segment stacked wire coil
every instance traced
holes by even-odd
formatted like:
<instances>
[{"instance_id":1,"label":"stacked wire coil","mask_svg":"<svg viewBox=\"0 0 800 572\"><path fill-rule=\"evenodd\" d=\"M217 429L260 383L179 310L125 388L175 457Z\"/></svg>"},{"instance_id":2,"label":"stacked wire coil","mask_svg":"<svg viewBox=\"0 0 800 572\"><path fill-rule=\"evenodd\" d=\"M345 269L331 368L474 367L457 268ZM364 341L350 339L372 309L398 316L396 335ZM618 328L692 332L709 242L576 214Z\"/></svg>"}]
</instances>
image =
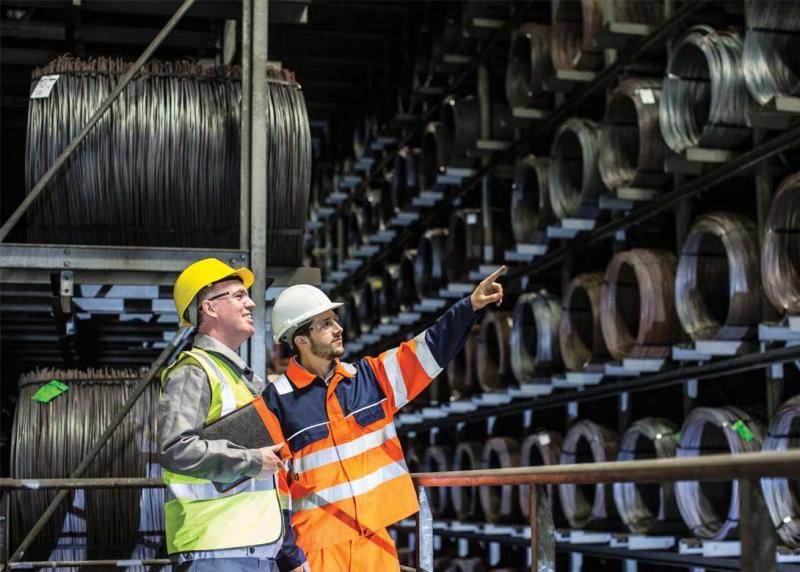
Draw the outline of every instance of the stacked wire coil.
<instances>
[{"instance_id":1,"label":"stacked wire coil","mask_svg":"<svg viewBox=\"0 0 800 572\"><path fill-rule=\"evenodd\" d=\"M603 8L601 0L554 0L552 7L551 54L553 66L556 70L597 70L603 65L603 53L596 40L603 27Z\"/></svg>"},{"instance_id":2,"label":"stacked wire coil","mask_svg":"<svg viewBox=\"0 0 800 572\"><path fill-rule=\"evenodd\" d=\"M785 477L781 478L761 478L761 486L772 521L781 540L786 545L795 549L800 548L800 498L798 494L798 480ZM800 448L800 396L794 396L782 405L775 414L770 424L767 436L764 441L762 451L784 451Z\"/></svg>"},{"instance_id":3,"label":"stacked wire coil","mask_svg":"<svg viewBox=\"0 0 800 572\"><path fill-rule=\"evenodd\" d=\"M431 122L426 125L423 134L420 159L421 163L418 168L419 186L420 190L430 190L436 185L438 174L444 174L451 155L452 141L452 136L442 122Z\"/></svg>"},{"instance_id":4,"label":"stacked wire coil","mask_svg":"<svg viewBox=\"0 0 800 572\"><path fill-rule=\"evenodd\" d=\"M609 355L603 335L601 320L602 293L604 278L603 273L585 273L577 276L570 282L564 295L559 324L559 340L561 357L567 369L571 371L581 371L592 363L602 362Z\"/></svg>"},{"instance_id":5,"label":"stacked wire coil","mask_svg":"<svg viewBox=\"0 0 800 572\"><path fill-rule=\"evenodd\" d=\"M414 265L414 272L416 288L420 298L438 296L439 289L446 285L446 277L445 264L448 233L448 229L433 229L425 232L421 237L418 244L417 255Z\"/></svg>"},{"instance_id":6,"label":"stacked wire coil","mask_svg":"<svg viewBox=\"0 0 800 572\"><path fill-rule=\"evenodd\" d=\"M450 470L451 461L453 457L453 452L451 448L445 446L435 445L431 445L425 450L422 460L422 470L425 472L442 472ZM450 496L450 492L448 487L431 487L428 489L429 501L432 513L435 518L440 518L449 514L451 501Z\"/></svg>"},{"instance_id":7,"label":"stacked wire coil","mask_svg":"<svg viewBox=\"0 0 800 572\"><path fill-rule=\"evenodd\" d=\"M550 205L549 182L549 171L550 163L549 159L528 155L518 161L512 190L510 210L511 218L511 227L514 239L517 244L528 244L534 242L538 234L545 231L547 227L554 219Z\"/></svg>"},{"instance_id":8,"label":"stacked wire coil","mask_svg":"<svg viewBox=\"0 0 800 572\"><path fill-rule=\"evenodd\" d=\"M540 293L527 293L520 296L517 301L513 313L513 324L510 334L510 353L511 367L515 378L519 384L533 383L535 379L560 368L561 364L558 330L560 315L560 300L544 291Z\"/></svg>"},{"instance_id":9,"label":"stacked wire coil","mask_svg":"<svg viewBox=\"0 0 800 572\"><path fill-rule=\"evenodd\" d=\"M666 76L663 82L659 114L661 130L665 141L672 150L679 153L690 147L705 147L719 149L734 149L749 136L748 121L746 113L749 97L744 79L742 60L742 40L735 31L720 32L701 24L690 29L677 43L670 57Z\"/></svg>"},{"instance_id":10,"label":"stacked wire coil","mask_svg":"<svg viewBox=\"0 0 800 572\"><path fill-rule=\"evenodd\" d=\"M453 212L450 218L449 224L445 264L448 282L463 282L469 280L469 270L479 265L483 259L483 229L480 209L460 209Z\"/></svg>"},{"instance_id":11,"label":"stacked wire coil","mask_svg":"<svg viewBox=\"0 0 800 572\"><path fill-rule=\"evenodd\" d=\"M763 285L768 299L779 312L791 315L800 313L800 172L787 176L780 184L772 201L765 223L766 229L763 240L761 259L761 272Z\"/></svg>"},{"instance_id":12,"label":"stacked wire coil","mask_svg":"<svg viewBox=\"0 0 800 572\"><path fill-rule=\"evenodd\" d=\"M22 376L19 382L19 397L11 437L11 477L20 479L65 478L78 466L124 404L139 379L135 371L128 370L71 370L38 370ZM164 529L163 513L164 489L132 489L110 490L75 490L56 510L27 555L40 560L85 560L101 556L128 559L156 558L160 556L161 542L159 538ZM132 477L161 478L156 430L156 412L159 395L158 385L151 383L82 476L99 478ZM15 543L20 542L58 492L28 490L11 496ZM70 388L47 404L32 400L35 392L55 378Z\"/></svg>"},{"instance_id":13,"label":"stacked wire coil","mask_svg":"<svg viewBox=\"0 0 800 572\"><path fill-rule=\"evenodd\" d=\"M556 132L550 152L551 158L548 189L550 196L550 203L556 218L561 219L575 215L581 206L586 204L595 205L599 196L604 189L597 162L599 151L599 129L597 124L592 121L573 117L564 122Z\"/></svg>"},{"instance_id":14,"label":"stacked wire coil","mask_svg":"<svg viewBox=\"0 0 800 572\"><path fill-rule=\"evenodd\" d=\"M618 513L631 532L635 534L650 534L664 531L673 525L678 516L674 493L674 485L670 482L651 484L628 482L615 482L613 486L613 496ZM622 436L617 461L626 461L672 458L676 456L676 439L677 427L669 420L658 418L645 418L635 422Z\"/></svg>"},{"instance_id":15,"label":"stacked wire coil","mask_svg":"<svg viewBox=\"0 0 800 572\"><path fill-rule=\"evenodd\" d=\"M544 80L553 74L550 52L550 30L549 26L533 23L524 23L516 32L511 45L506 71L505 86L506 98L511 108L524 108L529 106L537 96L542 96Z\"/></svg>"},{"instance_id":16,"label":"stacked wire coil","mask_svg":"<svg viewBox=\"0 0 800 572\"><path fill-rule=\"evenodd\" d=\"M701 407L693 410L683 423L677 454L679 458L700 456L706 454L725 453L738 454L760 450L764 432L760 423L738 408L731 406L717 408ZM737 480L731 481L729 489L727 483L703 483L693 480L675 482L675 491L678 508L685 523L694 535L702 539L719 540L737 537L739 522L739 488Z\"/></svg>"},{"instance_id":17,"label":"stacked wire coil","mask_svg":"<svg viewBox=\"0 0 800 572\"><path fill-rule=\"evenodd\" d=\"M455 516L460 520L480 520L482 512L478 489L474 487L454 487L450 488L452 506ZM463 441L456 446L453 458L452 471L479 470L482 466L482 457L483 447L480 442L470 441Z\"/></svg>"},{"instance_id":18,"label":"stacked wire coil","mask_svg":"<svg viewBox=\"0 0 800 572\"><path fill-rule=\"evenodd\" d=\"M520 445L520 466L524 467L557 465L559 462L562 443L562 438L560 434L553 431L543 430L526 437ZM530 485L522 485L519 489L520 510L524 520L530 522ZM555 512L558 506L554 501L553 485L546 485L545 490L551 507Z\"/></svg>"},{"instance_id":19,"label":"stacked wire coil","mask_svg":"<svg viewBox=\"0 0 800 572\"><path fill-rule=\"evenodd\" d=\"M480 501L486 521L491 523L512 522L518 513L519 506L517 486L509 485L494 486L482 485L479 489ZM487 440L482 452L482 468L486 470L518 467L520 460L520 449L519 444L516 440L506 437L495 437Z\"/></svg>"},{"instance_id":20,"label":"stacked wire coil","mask_svg":"<svg viewBox=\"0 0 800 572\"><path fill-rule=\"evenodd\" d=\"M477 375L480 386L486 392L496 391L507 387L513 380L513 375L510 356L511 352L509 342L512 326L512 316L510 312L498 312L489 312L481 321L477 354Z\"/></svg>"},{"instance_id":21,"label":"stacked wire coil","mask_svg":"<svg viewBox=\"0 0 800 572\"><path fill-rule=\"evenodd\" d=\"M717 212L704 215L695 222L689 232L681 253L676 275L675 298L677 314L685 332L694 340L717 339L738 340L748 336L761 317L762 292L760 276L758 233L754 224L746 218L732 213Z\"/></svg>"}]
</instances>

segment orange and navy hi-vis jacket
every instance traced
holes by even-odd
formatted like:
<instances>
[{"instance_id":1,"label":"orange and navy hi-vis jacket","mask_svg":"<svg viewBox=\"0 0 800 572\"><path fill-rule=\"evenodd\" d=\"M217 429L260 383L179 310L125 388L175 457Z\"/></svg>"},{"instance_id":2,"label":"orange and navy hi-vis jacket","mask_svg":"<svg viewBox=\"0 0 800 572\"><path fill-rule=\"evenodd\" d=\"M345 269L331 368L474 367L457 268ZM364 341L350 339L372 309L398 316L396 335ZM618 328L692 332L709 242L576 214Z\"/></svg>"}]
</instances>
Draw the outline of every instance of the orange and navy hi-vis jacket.
<instances>
[{"instance_id":1,"label":"orange and navy hi-vis jacket","mask_svg":"<svg viewBox=\"0 0 800 572\"><path fill-rule=\"evenodd\" d=\"M327 384L292 359L285 374L266 387L263 396L272 415L268 422L273 437L279 432L289 445L282 452L290 458L290 489L292 500L292 522L299 546L306 552L350 540L377 531L418 511L418 503L393 421L396 412L421 392L442 370L464 344L468 332L477 316L467 298L457 303L426 331L377 357L366 357L352 364L338 361Z\"/></svg>"}]
</instances>

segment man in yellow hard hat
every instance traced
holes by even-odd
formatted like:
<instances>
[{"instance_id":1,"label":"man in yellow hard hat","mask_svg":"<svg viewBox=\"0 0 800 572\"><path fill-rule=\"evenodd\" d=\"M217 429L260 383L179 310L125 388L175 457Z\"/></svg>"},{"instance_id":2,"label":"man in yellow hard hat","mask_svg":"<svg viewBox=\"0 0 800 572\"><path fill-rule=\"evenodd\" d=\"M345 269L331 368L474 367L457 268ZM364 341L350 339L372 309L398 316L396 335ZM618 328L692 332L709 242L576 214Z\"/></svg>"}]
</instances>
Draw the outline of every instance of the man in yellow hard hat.
<instances>
[{"instance_id":1,"label":"man in yellow hard hat","mask_svg":"<svg viewBox=\"0 0 800 572\"><path fill-rule=\"evenodd\" d=\"M193 263L181 273L174 286L174 298L181 326L194 326L197 330L192 349L184 352L162 373L162 392L158 414L159 447L163 477L170 489L165 510L167 550L178 571L212 571L267 570L276 565L281 572L305 570L305 555L295 544L285 472L278 454L284 444L275 439L276 445L259 449L246 449L226 440L206 440L203 435L205 425L249 403L264 390L265 384L235 352L255 331L252 313L255 304L247 292L254 280L252 272L245 268L235 269L213 257ZM214 483L239 483L228 490Z\"/></svg>"}]
</instances>

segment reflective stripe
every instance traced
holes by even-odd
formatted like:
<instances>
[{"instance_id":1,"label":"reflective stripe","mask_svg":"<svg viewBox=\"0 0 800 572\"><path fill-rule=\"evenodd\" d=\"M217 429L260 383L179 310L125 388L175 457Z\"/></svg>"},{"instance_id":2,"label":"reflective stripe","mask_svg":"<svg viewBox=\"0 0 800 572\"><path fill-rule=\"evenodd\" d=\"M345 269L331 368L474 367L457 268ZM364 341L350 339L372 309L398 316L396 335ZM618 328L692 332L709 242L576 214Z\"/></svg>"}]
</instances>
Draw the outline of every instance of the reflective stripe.
<instances>
[{"instance_id":1,"label":"reflective stripe","mask_svg":"<svg viewBox=\"0 0 800 572\"><path fill-rule=\"evenodd\" d=\"M287 377L285 375L281 375L278 379L273 382L273 384L277 391L279 395L285 395L292 392L293 388Z\"/></svg>"},{"instance_id":2,"label":"reflective stripe","mask_svg":"<svg viewBox=\"0 0 800 572\"><path fill-rule=\"evenodd\" d=\"M312 453L302 457L294 457L292 467L296 475L337 461L352 458L380 445L397 436L394 424L390 423L380 429L366 434L352 441Z\"/></svg>"},{"instance_id":3,"label":"reflective stripe","mask_svg":"<svg viewBox=\"0 0 800 572\"><path fill-rule=\"evenodd\" d=\"M384 398L379 401L366 406L360 408L350 413L344 417L346 419L360 412L371 408L379 405L384 402L387 398L384 397Z\"/></svg>"},{"instance_id":4,"label":"reflective stripe","mask_svg":"<svg viewBox=\"0 0 800 572\"><path fill-rule=\"evenodd\" d=\"M327 422L323 422L312 425L304 428L298 431L297 432L286 439L288 441L292 439L298 435L306 431L315 427L326 425L329 425L329 422L325 421Z\"/></svg>"},{"instance_id":5,"label":"reflective stripe","mask_svg":"<svg viewBox=\"0 0 800 572\"><path fill-rule=\"evenodd\" d=\"M425 371L428 377L432 379L436 377L443 369L435 359L426 342L426 330L421 333L414 338L415 342L415 353L421 365Z\"/></svg>"},{"instance_id":6,"label":"reflective stripe","mask_svg":"<svg viewBox=\"0 0 800 572\"><path fill-rule=\"evenodd\" d=\"M351 364L343 362L339 362L345 370L352 375L355 375L357 372L356 367Z\"/></svg>"},{"instance_id":7,"label":"reflective stripe","mask_svg":"<svg viewBox=\"0 0 800 572\"><path fill-rule=\"evenodd\" d=\"M318 491L313 492L295 501L294 513L320 507L366 493L384 483L407 474L408 470L404 461L399 461L385 466L359 479L347 482Z\"/></svg>"},{"instance_id":8,"label":"reflective stripe","mask_svg":"<svg viewBox=\"0 0 800 572\"><path fill-rule=\"evenodd\" d=\"M267 480L250 479L225 492L219 492L216 488L213 483L196 484L180 483L169 483L170 490L177 499L184 500L206 500L231 496L243 492L248 492L270 490L275 489L274 477Z\"/></svg>"},{"instance_id":9,"label":"reflective stripe","mask_svg":"<svg viewBox=\"0 0 800 572\"><path fill-rule=\"evenodd\" d=\"M407 391L397 356L397 348L388 351L384 354L383 363L386 373L394 395L396 408L400 408L408 402Z\"/></svg>"},{"instance_id":10,"label":"reflective stripe","mask_svg":"<svg viewBox=\"0 0 800 572\"><path fill-rule=\"evenodd\" d=\"M192 350L188 352L194 358L203 363L207 371L213 371L219 382L221 399L221 416L225 415L233 411L237 408L236 404L236 400L228 379L226 375L214 361L203 352Z\"/></svg>"}]
</instances>

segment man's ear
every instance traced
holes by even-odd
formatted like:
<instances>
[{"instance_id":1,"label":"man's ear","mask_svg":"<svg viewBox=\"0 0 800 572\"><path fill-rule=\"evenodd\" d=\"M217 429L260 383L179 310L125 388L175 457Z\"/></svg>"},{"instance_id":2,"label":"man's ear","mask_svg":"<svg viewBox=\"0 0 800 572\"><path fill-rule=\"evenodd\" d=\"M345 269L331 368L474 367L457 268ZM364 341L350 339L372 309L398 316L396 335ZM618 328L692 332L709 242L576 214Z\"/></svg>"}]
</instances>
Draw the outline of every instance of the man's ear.
<instances>
[{"instance_id":1,"label":"man's ear","mask_svg":"<svg viewBox=\"0 0 800 572\"><path fill-rule=\"evenodd\" d=\"M200 312L204 312L207 316L215 318L217 317L216 309L214 304L211 304L209 300L205 300L201 303Z\"/></svg>"}]
</instances>

